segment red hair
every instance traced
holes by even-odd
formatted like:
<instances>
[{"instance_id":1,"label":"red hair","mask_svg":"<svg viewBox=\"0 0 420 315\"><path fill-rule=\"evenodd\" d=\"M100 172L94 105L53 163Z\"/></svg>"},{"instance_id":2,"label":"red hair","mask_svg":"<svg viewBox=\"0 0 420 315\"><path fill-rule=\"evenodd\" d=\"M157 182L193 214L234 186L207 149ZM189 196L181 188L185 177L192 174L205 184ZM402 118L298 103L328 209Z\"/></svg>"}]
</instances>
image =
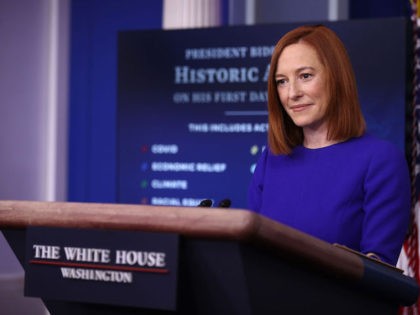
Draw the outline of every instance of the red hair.
<instances>
[{"instance_id":1,"label":"red hair","mask_svg":"<svg viewBox=\"0 0 420 315\"><path fill-rule=\"evenodd\" d=\"M327 87L329 95L329 104L327 105L326 118L328 122L328 140L344 141L354 137L360 136L365 132L366 126L360 106L354 72L348 55L343 43L333 31L322 25L302 26L287 33L279 40L274 49L271 60L268 82L268 105L269 119L268 140L271 151L275 154L289 154L294 147L303 143L303 129L295 125L284 109L278 95L275 75L279 58L285 47L300 42L310 45L316 52L321 63L325 67L327 75Z\"/></svg>"}]
</instances>

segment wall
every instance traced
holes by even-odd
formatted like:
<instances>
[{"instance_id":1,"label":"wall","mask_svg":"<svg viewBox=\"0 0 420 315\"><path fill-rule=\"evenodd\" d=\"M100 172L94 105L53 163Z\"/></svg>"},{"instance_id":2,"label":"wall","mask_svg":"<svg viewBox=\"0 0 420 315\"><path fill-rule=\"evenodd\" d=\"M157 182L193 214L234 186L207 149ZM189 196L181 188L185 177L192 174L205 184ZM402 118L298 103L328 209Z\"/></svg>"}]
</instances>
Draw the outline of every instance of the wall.
<instances>
[{"instance_id":1,"label":"wall","mask_svg":"<svg viewBox=\"0 0 420 315\"><path fill-rule=\"evenodd\" d=\"M67 1L47 0L20 0L16 1L0 0L0 37L2 41L0 52L0 146L1 150L0 161L0 199L17 199L42 200L65 199L66 140L67 118L66 112L67 94L67 58L66 49L68 12ZM60 32L66 34L60 37Z\"/></svg>"},{"instance_id":2,"label":"wall","mask_svg":"<svg viewBox=\"0 0 420 315\"><path fill-rule=\"evenodd\" d=\"M0 36L2 40L0 54L0 199L31 200L64 200L66 193L67 112L67 66L68 0L0 0ZM1 311L11 315L24 314L44 314L48 313L40 299L23 297L24 271L1 233L0 234L0 291Z\"/></svg>"}]
</instances>

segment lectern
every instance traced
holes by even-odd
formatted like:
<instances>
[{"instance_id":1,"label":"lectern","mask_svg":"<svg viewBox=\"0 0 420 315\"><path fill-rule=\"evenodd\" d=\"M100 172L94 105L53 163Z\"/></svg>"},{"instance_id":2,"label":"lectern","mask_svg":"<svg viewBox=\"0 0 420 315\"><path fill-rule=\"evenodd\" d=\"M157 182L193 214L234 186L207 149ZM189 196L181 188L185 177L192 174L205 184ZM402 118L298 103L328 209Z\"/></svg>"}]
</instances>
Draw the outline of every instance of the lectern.
<instances>
[{"instance_id":1,"label":"lectern","mask_svg":"<svg viewBox=\"0 0 420 315\"><path fill-rule=\"evenodd\" d=\"M241 314L396 314L400 306L413 304L418 298L418 285L413 279L404 275L397 269L370 259L341 247L333 245L249 211L241 209L174 207L88 203L12 201L0 201L0 227L18 258L26 267L25 256L25 235L33 226L58 229L76 229L80 231L109 231L129 233L143 232L148 233L177 235L179 242L177 252L176 306L173 310L145 307L137 307L96 302L63 300L41 297L52 315L63 314ZM88 281L80 281L76 284L82 288ZM55 290L66 290L65 285ZM133 292L136 299L142 299Z\"/></svg>"}]
</instances>

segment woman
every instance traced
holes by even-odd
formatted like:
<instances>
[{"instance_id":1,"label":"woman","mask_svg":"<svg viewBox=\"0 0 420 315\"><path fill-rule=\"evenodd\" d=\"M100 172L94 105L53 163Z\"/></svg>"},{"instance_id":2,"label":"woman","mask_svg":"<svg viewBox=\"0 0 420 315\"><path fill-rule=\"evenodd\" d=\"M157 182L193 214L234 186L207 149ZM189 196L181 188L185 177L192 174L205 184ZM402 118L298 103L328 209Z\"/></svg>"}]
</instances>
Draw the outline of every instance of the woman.
<instances>
[{"instance_id":1,"label":"woman","mask_svg":"<svg viewBox=\"0 0 420 315\"><path fill-rule=\"evenodd\" d=\"M408 225L410 209L410 190L407 164L402 153L390 143L373 137L365 132L365 124L358 99L355 78L345 47L333 31L324 26L302 26L287 33L277 44L272 55L268 85L268 104L269 116L268 149L264 151L256 167L249 191L249 207L256 212L331 243L338 243L394 265L397 261Z\"/></svg>"}]
</instances>

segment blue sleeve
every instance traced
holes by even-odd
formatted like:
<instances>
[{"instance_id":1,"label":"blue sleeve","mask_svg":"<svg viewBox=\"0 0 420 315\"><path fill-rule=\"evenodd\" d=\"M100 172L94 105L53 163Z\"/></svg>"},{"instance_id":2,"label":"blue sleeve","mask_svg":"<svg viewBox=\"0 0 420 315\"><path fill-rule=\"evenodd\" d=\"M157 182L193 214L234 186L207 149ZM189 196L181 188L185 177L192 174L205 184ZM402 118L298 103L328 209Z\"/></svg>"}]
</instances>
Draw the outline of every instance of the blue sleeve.
<instances>
[{"instance_id":1,"label":"blue sleeve","mask_svg":"<svg viewBox=\"0 0 420 315\"><path fill-rule=\"evenodd\" d=\"M258 213L260 210L262 202L262 194L264 186L264 176L266 167L267 155L268 147L262 153L258 161L251 180L248 191L248 209Z\"/></svg>"},{"instance_id":2,"label":"blue sleeve","mask_svg":"<svg viewBox=\"0 0 420 315\"><path fill-rule=\"evenodd\" d=\"M364 183L364 208L365 214L362 227L361 252L366 253L372 252L376 254L385 261L394 265L396 264L408 227L410 215L410 181L407 163L402 153L390 144L387 144L380 147L371 158L366 175Z\"/></svg>"}]
</instances>

